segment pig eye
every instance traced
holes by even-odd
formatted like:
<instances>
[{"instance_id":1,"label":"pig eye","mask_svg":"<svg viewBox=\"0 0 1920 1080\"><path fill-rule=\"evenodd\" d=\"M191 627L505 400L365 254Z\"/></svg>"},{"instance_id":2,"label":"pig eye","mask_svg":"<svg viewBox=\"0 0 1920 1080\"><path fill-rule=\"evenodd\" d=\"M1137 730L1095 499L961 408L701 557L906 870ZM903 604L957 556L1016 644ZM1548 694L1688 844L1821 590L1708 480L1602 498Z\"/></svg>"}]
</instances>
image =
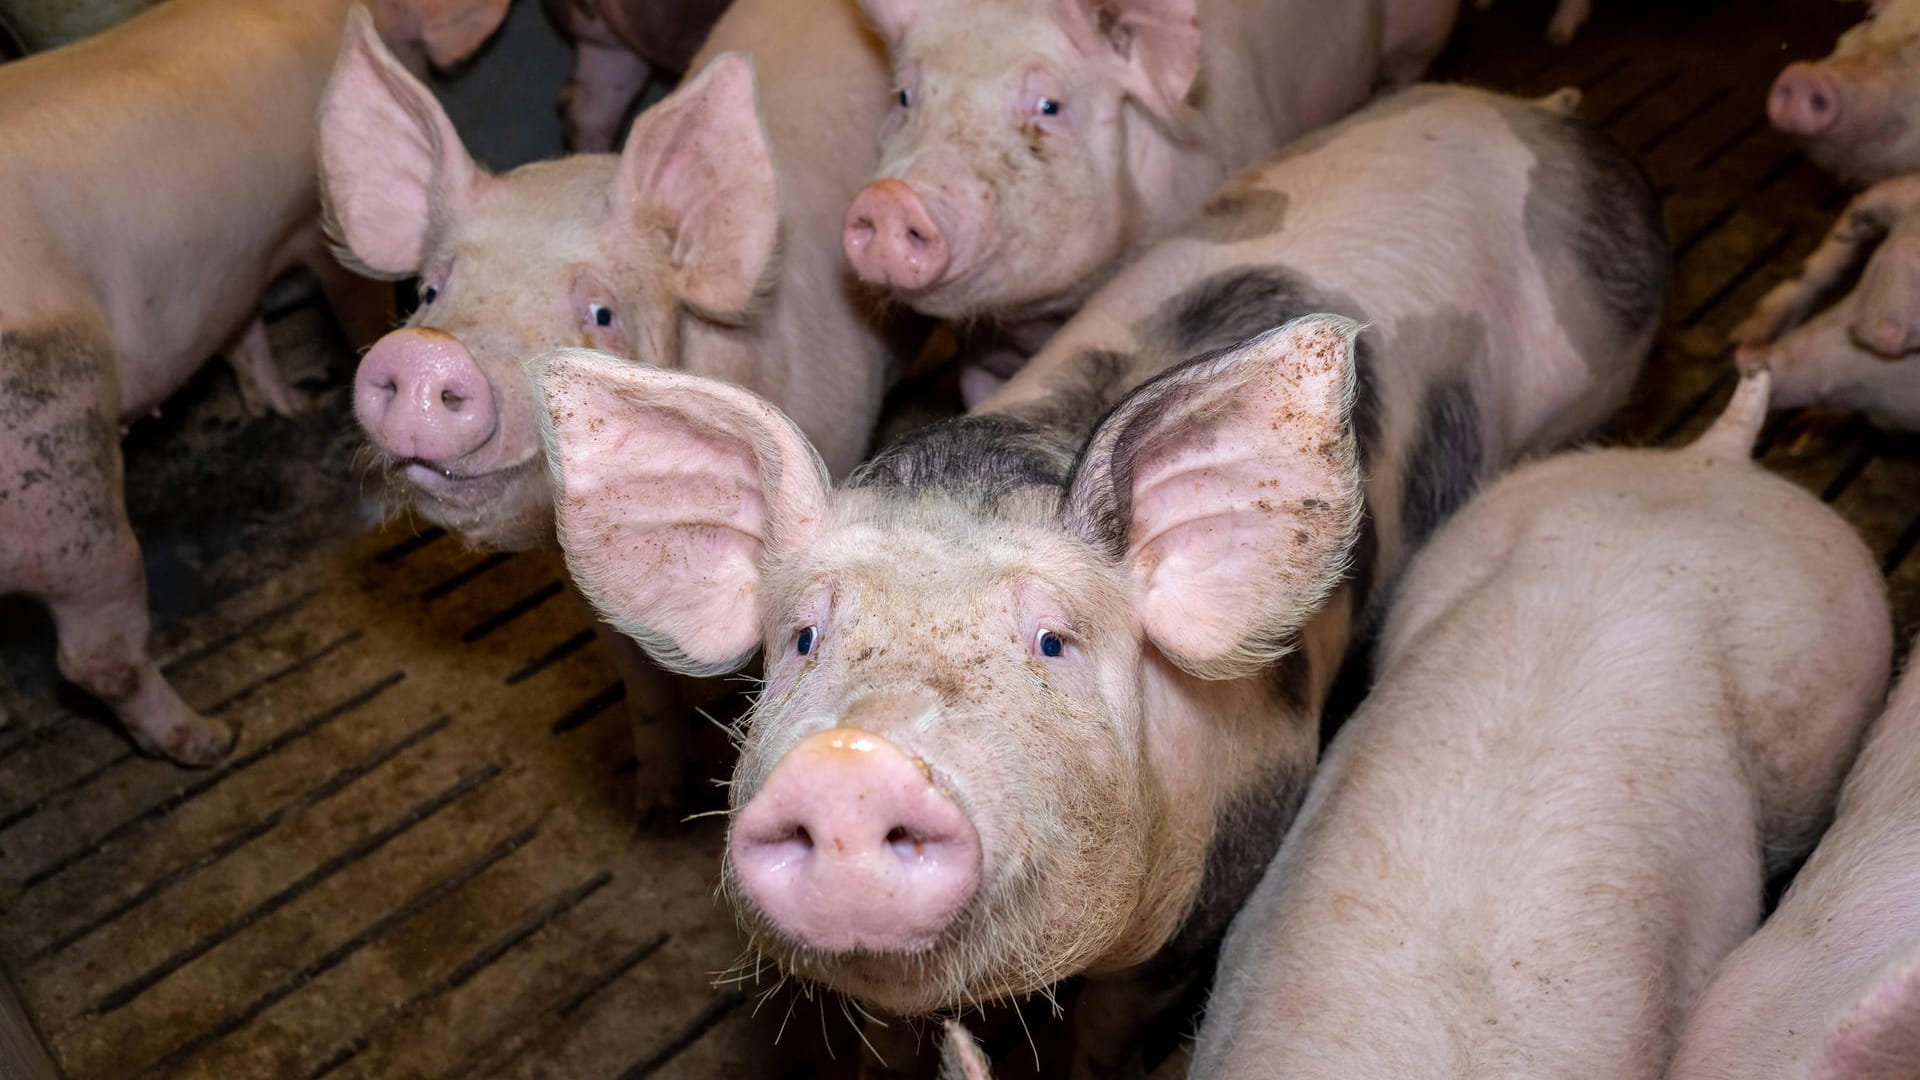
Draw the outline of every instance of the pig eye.
<instances>
[{"instance_id":1,"label":"pig eye","mask_svg":"<svg viewBox=\"0 0 1920 1080\"><path fill-rule=\"evenodd\" d=\"M1051 630L1043 628L1037 632L1034 642L1035 651L1046 658L1056 658L1062 655L1064 651L1065 643L1061 636Z\"/></svg>"},{"instance_id":2,"label":"pig eye","mask_svg":"<svg viewBox=\"0 0 1920 1080\"><path fill-rule=\"evenodd\" d=\"M800 631L796 638L795 649L799 655L806 656L810 654L817 642L818 632L814 626L808 626Z\"/></svg>"},{"instance_id":3,"label":"pig eye","mask_svg":"<svg viewBox=\"0 0 1920 1080\"><path fill-rule=\"evenodd\" d=\"M911 101L909 91L904 88L897 90L896 98L899 107L904 109L910 107Z\"/></svg>"},{"instance_id":4,"label":"pig eye","mask_svg":"<svg viewBox=\"0 0 1920 1080\"><path fill-rule=\"evenodd\" d=\"M426 304L432 304L440 292L436 286L428 284L421 291L420 295L421 303Z\"/></svg>"},{"instance_id":5,"label":"pig eye","mask_svg":"<svg viewBox=\"0 0 1920 1080\"><path fill-rule=\"evenodd\" d=\"M1056 116L1060 113L1062 106L1058 99L1047 97L1040 97L1035 104L1035 110L1039 115L1049 117Z\"/></svg>"},{"instance_id":6,"label":"pig eye","mask_svg":"<svg viewBox=\"0 0 1920 1080\"><path fill-rule=\"evenodd\" d=\"M598 326L603 327L610 326L613 319L613 313L607 306L597 303L588 303L587 308L588 317Z\"/></svg>"}]
</instances>

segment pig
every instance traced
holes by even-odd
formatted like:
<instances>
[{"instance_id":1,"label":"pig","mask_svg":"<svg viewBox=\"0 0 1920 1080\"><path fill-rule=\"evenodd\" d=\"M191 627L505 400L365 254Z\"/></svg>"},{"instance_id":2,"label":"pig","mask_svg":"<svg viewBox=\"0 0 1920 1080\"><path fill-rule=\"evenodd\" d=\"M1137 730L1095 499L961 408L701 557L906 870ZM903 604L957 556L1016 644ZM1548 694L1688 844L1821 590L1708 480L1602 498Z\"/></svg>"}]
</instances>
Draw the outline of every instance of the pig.
<instances>
[{"instance_id":1,"label":"pig","mask_svg":"<svg viewBox=\"0 0 1920 1080\"><path fill-rule=\"evenodd\" d=\"M1879 425L1906 430L1920 429L1920 325L1920 177L1906 177L1880 183L1855 199L1795 277L1773 288L1732 333L1736 363L1743 371L1764 366L1773 372L1777 408L1822 404L1859 412ZM1858 275L1853 290L1810 318L1810 314Z\"/></svg>"},{"instance_id":2,"label":"pig","mask_svg":"<svg viewBox=\"0 0 1920 1080\"><path fill-rule=\"evenodd\" d=\"M896 81L894 104L879 137L879 161L872 180L847 209L843 244L858 275L920 311L944 318L992 317L1027 335L1069 316L1124 262L1181 223L1229 174L1263 161L1294 137L1338 118L1363 103L1379 82L1411 83L1444 45L1457 13L1458 0L1357 0L1339 5L1275 0L860 0L886 42Z\"/></svg>"},{"instance_id":3,"label":"pig","mask_svg":"<svg viewBox=\"0 0 1920 1080\"><path fill-rule=\"evenodd\" d=\"M652 76L678 77L689 69L690 62L730 0L545 0L550 19L575 43L575 62L560 98L568 145L577 152L607 152L613 149L631 107Z\"/></svg>"},{"instance_id":4,"label":"pig","mask_svg":"<svg viewBox=\"0 0 1920 1080\"><path fill-rule=\"evenodd\" d=\"M354 280L329 259L319 231L311 123L346 14L346 0L282 6L235 0L171 0L91 39L0 66L0 296L0 593L26 593L46 603L54 619L62 674L111 707L140 749L189 765L207 765L225 754L234 736L229 725L199 715L169 686L149 654L145 572L122 498L121 425L152 411L217 349L227 352L249 409L292 415L303 405L273 364L257 304L272 278L298 264L314 270L339 312L356 300ZM460 6L441 0L381 0L379 22L404 47L449 62L477 45L481 31Z\"/></svg>"},{"instance_id":5,"label":"pig","mask_svg":"<svg viewBox=\"0 0 1920 1080\"><path fill-rule=\"evenodd\" d=\"M1335 740L1279 853L1227 934L1194 1056L1196 1077L1492 1076L1661 1078L1689 1009L1724 957L1757 926L1766 876L1812 845L1886 685L1892 642L1884 583L1872 555L1847 524L1809 492L1750 463L1751 448L1767 412L1768 374L1748 375L1715 425L1689 448L1571 452L1515 470L1467 504L1413 560L1383 620L1375 688ZM1723 1076L1780 1076L1777 1070L1734 1070Z\"/></svg>"},{"instance_id":6,"label":"pig","mask_svg":"<svg viewBox=\"0 0 1920 1080\"><path fill-rule=\"evenodd\" d=\"M837 244L839 211L860 182L860 164L834 147L878 128L886 74L878 45L865 34L850 0L739 0L717 27L694 77L637 119L621 154L575 155L491 176L472 161L433 96L386 53L363 18L351 27L320 112L322 188L331 228L351 264L378 277L419 276L421 303L406 325L382 338L363 359L356 375L356 409L393 502L481 547L518 551L551 543L554 508L523 359L558 345L594 346L624 359L738 382L782 405L814 441L837 476L862 457L896 360L875 312L850 286ZM622 637L616 646L636 735L637 810L651 820L675 814L689 757L687 706L713 690L666 680Z\"/></svg>"},{"instance_id":7,"label":"pig","mask_svg":"<svg viewBox=\"0 0 1920 1080\"><path fill-rule=\"evenodd\" d=\"M1409 551L1503 461L1580 436L1623 401L1650 341L1664 294L1667 246L1647 182L1616 147L1560 110L1464 88L1426 87L1387 99L1301 150L1231 182L1182 229L1125 270L979 411L902 436L836 489L800 429L771 405L731 386L566 349L534 362L563 550L582 591L611 622L675 670L730 671L764 648L764 673L733 780L724 884L753 947L794 974L898 1014L920 1014L1039 990L1082 971L1109 976L1089 987L1080 1013L1113 1026L1078 1039L1089 1071L1122 1067L1150 986L1177 985L1199 963L1279 842L1317 755L1319 713L1348 642Z\"/></svg>"},{"instance_id":8,"label":"pig","mask_svg":"<svg viewBox=\"0 0 1920 1080\"><path fill-rule=\"evenodd\" d=\"M1767 111L1772 124L1781 132L1800 137L1810 158L1841 178L1858 184L1870 184L1920 170L1920 53L1920 0L1870 0L1866 19L1841 35L1832 54L1820 61L1791 63L1778 74L1768 93Z\"/></svg>"},{"instance_id":9,"label":"pig","mask_svg":"<svg viewBox=\"0 0 1920 1080\"><path fill-rule=\"evenodd\" d=\"M1550 19L1547 31L1548 39L1554 44L1565 45L1570 43L1591 15L1591 0L1559 0ZM1474 0L1475 7L1481 10L1488 10L1493 6L1494 0Z\"/></svg>"},{"instance_id":10,"label":"pig","mask_svg":"<svg viewBox=\"0 0 1920 1080\"><path fill-rule=\"evenodd\" d=\"M1836 820L1765 925L1721 964L1689 1019L1669 1076L1674 1080L1725 1080L1759 1076L1824 1080L1907 1080L1920 1074L1920 677L1910 663L1842 788Z\"/></svg>"}]
</instances>

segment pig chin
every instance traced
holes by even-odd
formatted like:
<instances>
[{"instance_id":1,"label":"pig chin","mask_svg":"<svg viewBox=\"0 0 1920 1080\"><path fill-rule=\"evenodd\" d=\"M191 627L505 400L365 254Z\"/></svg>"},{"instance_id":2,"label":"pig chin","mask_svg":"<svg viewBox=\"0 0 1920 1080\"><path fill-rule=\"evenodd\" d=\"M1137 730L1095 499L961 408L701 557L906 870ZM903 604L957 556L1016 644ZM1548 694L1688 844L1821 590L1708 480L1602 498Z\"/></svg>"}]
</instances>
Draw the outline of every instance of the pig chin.
<instances>
[{"instance_id":1,"label":"pig chin","mask_svg":"<svg viewBox=\"0 0 1920 1080\"><path fill-rule=\"evenodd\" d=\"M536 460L476 475L448 474L418 463L391 461L384 466L390 497L424 519L450 531L472 546L503 551L521 551L548 544L554 531L551 496L543 460Z\"/></svg>"}]
</instances>

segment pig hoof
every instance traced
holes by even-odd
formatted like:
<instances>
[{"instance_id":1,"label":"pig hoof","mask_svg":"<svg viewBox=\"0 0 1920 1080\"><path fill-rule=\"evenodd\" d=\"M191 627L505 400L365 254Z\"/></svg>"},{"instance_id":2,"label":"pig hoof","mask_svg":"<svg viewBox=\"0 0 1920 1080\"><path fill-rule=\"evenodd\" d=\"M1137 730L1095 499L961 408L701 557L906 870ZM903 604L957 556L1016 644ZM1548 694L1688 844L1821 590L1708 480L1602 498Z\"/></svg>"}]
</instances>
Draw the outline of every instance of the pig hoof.
<instances>
[{"instance_id":1,"label":"pig hoof","mask_svg":"<svg viewBox=\"0 0 1920 1080\"><path fill-rule=\"evenodd\" d=\"M177 725L160 737L152 737L140 732L133 733L136 743L143 752L169 759L180 765L197 768L207 767L217 763L229 753L237 739L233 728L223 721L197 719Z\"/></svg>"}]
</instances>

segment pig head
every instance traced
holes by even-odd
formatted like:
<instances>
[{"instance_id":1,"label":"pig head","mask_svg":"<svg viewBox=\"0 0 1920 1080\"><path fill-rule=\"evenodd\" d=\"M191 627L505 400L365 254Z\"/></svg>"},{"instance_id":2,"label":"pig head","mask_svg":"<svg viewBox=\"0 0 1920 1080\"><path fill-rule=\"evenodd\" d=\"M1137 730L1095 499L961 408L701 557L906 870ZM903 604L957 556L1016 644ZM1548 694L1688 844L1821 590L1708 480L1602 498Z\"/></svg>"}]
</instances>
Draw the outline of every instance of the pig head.
<instances>
[{"instance_id":1,"label":"pig head","mask_svg":"<svg viewBox=\"0 0 1920 1080\"><path fill-rule=\"evenodd\" d=\"M1873 183L1920 169L1920 0L1871 0L1867 19L1842 34L1832 54L1819 61L1794 63L1782 70L1769 91L1766 110L1775 128L1803 139L1810 157L1842 178L1859 183Z\"/></svg>"},{"instance_id":2,"label":"pig head","mask_svg":"<svg viewBox=\"0 0 1920 1080\"><path fill-rule=\"evenodd\" d=\"M848 209L843 240L850 261L863 280L889 288L919 310L947 318L988 311L1035 317L1070 313L1128 248L1146 238L1136 234L1147 197L1184 205L1184 195L1159 189L1153 177L1171 168L1169 142L1197 144L1196 113L1186 101L1200 74L1201 40L1196 0L1047 0L862 0L862 7L886 41L895 62L896 102L882 128L877 176ZM1217 180L1217 166L1193 194Z\"/></svg>"},{"instance_id":3,"label":"pig head","mask_svg":"<svg viewBox=\"0 0 1920 1080\"><path fill-rule=\"evenodd\" d=\"M735 53L717 57L683 87L637 120L623 155L582 155L490 175L470 158L437 100L381 44L363 13L352 19L319 114L321 175L329 231L349 264L373 277L419 277L419 307L406 326L382 338L363 359L355 381L355 413L368 435L374 463L394 501L480 545L510 549L536 545L551 537L551 498L523 358L559 345L590 347L636 362L676 365L689 322L732 327L752 320L777 269L780 202L769 149L757 112L751 63Z\"/></svg>"},{"instance_id":4,"label":"pig head","mask_svg":"<svg viewBox=\"0 0 1920 1080\"><path fill-rule=\"evenodd\" d=\"M1302 646L1301 628L1343 576L1363 511L1352 410L1356 323L1311 315L1235 348L1195 358L1136 389L1085 440L1010 415L962 417L901 440L835 490L800 431L772 406L735 387L569 349L535 361L563 548L583 593L662 664L689 673L734 670L763 648L765 676L735 775L724 885L755 948L798 976L910 1015L1041 989L1076 972L1124 969L1158 953L1194 907L1230 789L1257 768L1287 800L1302 787L1317 748L1316 722L1273 706L1273 665Z\"/></svg>"}]
</instances>

